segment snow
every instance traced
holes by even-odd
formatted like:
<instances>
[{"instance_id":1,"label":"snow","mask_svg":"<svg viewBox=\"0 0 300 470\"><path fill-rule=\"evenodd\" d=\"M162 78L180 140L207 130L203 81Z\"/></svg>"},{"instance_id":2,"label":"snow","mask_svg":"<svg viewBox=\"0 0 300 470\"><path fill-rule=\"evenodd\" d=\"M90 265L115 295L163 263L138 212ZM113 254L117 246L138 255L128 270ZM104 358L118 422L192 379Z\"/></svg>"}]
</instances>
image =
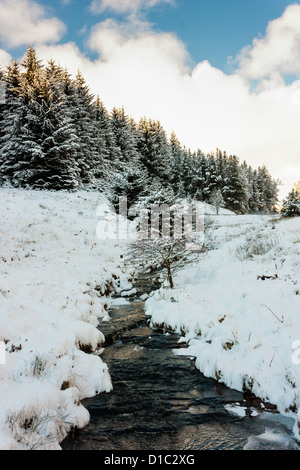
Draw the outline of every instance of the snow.
<instances>
[{"instance_id":1,"label":"snow","mask_svg":"<svg viewBox=\"0 0 300 470\"><path fill-rule=\"evenodd\" d=\"M127 298L136 291L131 281L133 271L123 265L128 241L111 236L116 228L116 216L103 195L94 191L60 192L23 190L1 188L0 263L0 448L6 450L19 449L60 449L60 444L73 427L84 427L89 421L89 413L82 404L83 399L99 393L109 393L113 386L108 368L101 358L105 336L97 328L100 319L110 321L108 308L130 303ZM188 344L173 352L195 359L196 367L207 376L216 378L230 387L241 391L246 388L265 401L276 405L281 413L294 419L294 433L299 439L300 403L300 235L300 218L281 219L277 216L237 215L223 209L216 216L213 208L206 204L205 211L207 252L201 254L197 263L175 274L175 289L164 287L145 297L145 314L151 316L152 325L160 325L181 333L180 341ZM244 416L244 407L233 404L226 408L228 412ZM278 436L269 435L267 430L260 440L276 440ZM113 298L112 293L118 293L119 299ZM106 229L110 237L102 236ZM253 418L258 412L251 410ZM250 439L249 448L255 444Z\"/></svg>"},{"instance_id":2,"label":"snow","mask_svg":"<svg viewBox=\"0 0 300 470\"><path fill-rule=\"evenodd\" d=\"M130 302L123 297L124 298L116 298L111 300L110 306L113 307L119 306L122 305L130 305ZM102 320L103 322L103 319Z\"/></svg>"},{"instance_id":3,"label":"snow","mask_svg":"<svg viewBox=\"0 0 300 470\"><path fill-rule=\"evenodd\" d=\"M266 429L265 432L258 436L251 436L248 441L243 450L260 450L258 449L264 450L264 446L267 445L269 449L272 444L276 450L294 450L292 449L298 450L296 443L291 443L289 436L286 435L278 431L274 431L273 429Z\"/></svg>"},{"instance_id":4,"label":"snow","mask_svg":"<svg viewBox=\"0 0 300 470\"><path fill-rule=\"evenodd\" d=\"M0 335L1 345L5 344L5 356L0 364L0 448L5 450L18 449L60 449L60 443L74 426L81 428L89 422L89 413L81 403L82 399L113 390L108 367L100 358L105 337L97 328L100 319L108 317L107 310L111 303L110 292L133 288L130 282L131 273L125 270L121 263L125 248L125 240L120 245L117 240L100 240L95 233L99 217L106 217L112 230L114 217L110 210L108 202L100 193L83 191L71 193L67 192L36 191L1 188L0 193L1 217L0 234L1 240L0 263L1 280L0 291ZM100 214L99 205L106 210Z\"/></svg>"},{"instance_id":5,"label":"snow","mask_svg":"<svg viewBox=\"0 0 300 470\"><path fill-rule=\"evenodd\" d=\"M216 215L216 209L213 205L203 202L203 210L205 215ZM227 215L234 216L235 214L235 213L229 210L222 207L220 207L219 210L219 215Z\"/></svg>"},{"instance_id":6,"label":"snow","mask_svg":"<svg viewBox=\"0 0 300 470\"><path fill-rule=\"evenodd\" d=\"M246 416L247 407L240 406L240 404L227 404L229 405L225 405L225 409L230 413L237 416L242 417Z\"/></svg>"},{"instance_id":7,"label":"snow","mask_svg":"<svg viewBox=\"0 0 300 470\"><path fill-rule=\"evenodd\" d=\"M123 297L127 297L132 295L136 293L137 292L136 288L134 288L129 291L125 291L121 292L120 296L121 295Z\"/></svg>"},{"instance_id":8,"label":"snow","mask_svg":"<svg viewBox=\"0 0 300 470\"><path fill-rule=\"evenodd\" d=\"M175 289L162 288L153 293L146 302L146 314L151 316L152 325L159 325L182 334L181 341L187 342L187 348L174 350L174 353L194 357L196 366L206 376L216 378L231 388L242 391L246 388L265 401L276 405L281 413L295 418L294 434L299 439L300 405L300 342L300 218L283 220L276 216L246 215L242 216L222 214L218 216L206 215L207 229L205 235L205 243L210 249L200 256L197 263L182 270L175 277Z\"/></svg>"}]
</instances>

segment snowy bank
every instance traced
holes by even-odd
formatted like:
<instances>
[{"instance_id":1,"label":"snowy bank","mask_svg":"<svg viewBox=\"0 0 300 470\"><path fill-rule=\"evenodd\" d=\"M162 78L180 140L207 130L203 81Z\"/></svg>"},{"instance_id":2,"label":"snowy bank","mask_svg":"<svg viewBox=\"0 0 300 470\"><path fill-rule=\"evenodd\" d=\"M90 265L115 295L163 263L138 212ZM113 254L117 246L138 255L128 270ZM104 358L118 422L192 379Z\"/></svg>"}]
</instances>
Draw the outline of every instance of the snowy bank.
<instances>
[{"instance_id":1,"label":"snowy bank","mask_svg":"<svg viewBox=\"0 0 300 470\"><path fill-rule=\"evenodd\" d=\"M130 287L130 273L126 273L120 264L125 242L121 245L115 240L99 240L95 234L98 220L97 207L108 207L105 199L100 193L83 191L71 193L65 192L37 191L0 188L1 217L0 234L1 239L0 264L1 279L0 290L0 335L1 345L5 345L5 356L0 367L0 449L60 449L59 444L74 426L83 427L89 422L89 414L81 403L82 399L103 392L111 392L112 386L108 369L100 357L104 339L103 334L96 328L100 318L105 316L110 302L109 295L112 291ZM105 213L109 220L114 220L108 208Z\"/></svg>"},{"instance_id":2,"label":"snowy bank","mask_svg":"<svg viewBox=\"0 0 300 470\"><path fill-rule=\"evenodd\" d=\"M214 378L239 391L250 390L260 398L277 406L280 412L295 418L295 433L299 438L300 406L300 240L300 218L280 220L271 216L235 216L222 215L213 217L205 235L207 245L213 249L200 257L196 265L182 270L175 278L175 289L163 288L152 294L146 302L146 314L152 316L152 325L159 325L180 332L187 343L187 348L178 350L177 353L195 357L197 366L204 375Z\"/></svg>"}]
</instances>

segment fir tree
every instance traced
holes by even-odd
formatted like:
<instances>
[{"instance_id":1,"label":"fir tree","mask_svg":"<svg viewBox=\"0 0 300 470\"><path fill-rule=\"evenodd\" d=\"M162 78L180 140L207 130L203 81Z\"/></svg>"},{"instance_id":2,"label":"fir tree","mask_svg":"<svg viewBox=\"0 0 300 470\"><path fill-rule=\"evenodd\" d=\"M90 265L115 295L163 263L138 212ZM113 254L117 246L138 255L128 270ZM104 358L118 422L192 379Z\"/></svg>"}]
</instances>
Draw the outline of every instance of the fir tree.
<instances>
[{"instance_id":1,"label":"fir tree","mask_svg":"<svg viewBox=\"0 0 300 470\"><path fill-rule=\"evenodd\" d=\"M140 156L137 147L137 135L133 126L133 123L125 113L123 108L120 109L114 108L111 115L111 125L114 135L116 144L120 150L122 156L121 160L117 162L116 169L122 174L118 176L116 183L112 188L116 196L126 195L129 204L132 205L145 188L142 167L140 163Z\"/></svg>"},{"instance_id":2,"label":"fir tree","mask_svg":"<svg viewBox=\"0 0 300 470\"><path fill-rule=\"evenodd\" d=\"M275 181L271 176L268 170L264 164L261 168L260 166L257 171L257 182L259 190L260 197L259 204L259 211L263 213L267 213L274 210L276 205L278 201L278 191L279 181Z\"/></svg>"},{"instance_id":3,"label":"fir tree","mask_svg":"<svg viewBox=\"0 0 300 470\"><path fill-rule=\"evenodd\" d=\"M125 113L124 108L119 109L113 108L111 115L111 125L115 140L116 144L120 150L122 158L120 163L122 168L128 165L135 166L139 158L137 147L137 140L132 128L132 125L129 118Z\"/></svg>"},{"instance_id":4,"label":"fir tree","mask_svg":"<svg viewBox=\"0 0 300 470\"><path fill-rule=\"evenodd\" d=\"M107 143L104 129L106 124L104 124L103 119L108 119L108 115L104 114L102 110L102 104L100 100L99 96L97 96L96 100L93 104L92 111L92 115L94 130L94 141L93 143L94 147L95 155L91 172L92 172L92 179L97 181L97 185L101 187L101 182L105 181L109 175L111 162L110 161L109 150L107 147Z\"/></svg>"},{"instance_id":5,"label":"fir tree","mask_svg":"<svg viewBox=\"0 0 300 470\"><path fill-rule=\"evenodd\" d=\"M173 131L170 136L170 149L171 153L170 164L171 165L170 170L170 182L174 191L180 197L184 197L179 195L179 191L182 195L184 192L182 180L183 160L183 151L180 143L177 137Z\"/></svg>"},{"instance_id":6,"label":"fir tree","mask_svg":"<svg viewBox=\"0 0 300 470\"><path fill-rule=\"evenodd\" d=\"M291 217L300 216L300 189L299 191L300 182L298 182L292 190L288 195L288 196L283 202L282 208L281 211L282 215L286 217Z\"/></svg>"},{"instance_id":7,"label":"fir tree","mask_svg":"<svg viewBox=\"0 0 300 470\"><path fill-rule=\"evenodd\" d=\"M215 157L213 154L209 154L206 159L205 176L205 183L203 191L204 197L205 200L209 200L209 199L211 195L218 187L218 177L216 161Z\"/></svg>"},{"instance_id":8,"label":"fir tree","mask_svg":"<svg viewBox=\"0 0 300 470\"><path fill-rule=\"evenodd\" d=\"M1 141L0 169L0 174L2 182L6 181L16 186L24 186L31 185L34 181L36 173L36 169L39 159L43 157L41 145L41 103L38 101L40 92L40 81L37 76L41 73L41 68L39 63L34 60L34 54L30 48L23 62L25 69L25 73L21 75L19 65L16 61L8 68L5 80L6 84L6 102L3 114L3 133ZM38 89L34 88L38 84Z\"/></svg>"},{"instance_id":9,"label":"fir tree","mask_svg":"<svg viewBox=\"0 0 300 470\"><path fill-rule=\"evenodd\" d=\"M138 148L141 155L141 160L148 171L150 176L157 177L166 182L169 182L171 155L171 149L165 132L159 121L148 120L144 118L139 122L139 132L140 136L138 144Z\"/></svg>"},{"instance_id":10,"label":"fir tree","mask_svg":"<svg viewBox=\"0 0 300 470\"><path fill-rule=\"evenodd\" d=\"M102 151L104 157L110 167L116 169L119 162L122 158L121 151L116 142L115 136L112 127L111 120L109 114L100 98L98 96L95 104L96 108L96 120L98 132L98 136L99 134L103 140L104 144Z\"/></svg>"},{"instance_id":11,"label":"fir tree","mask_svg":"<svg viewBox=\"0 0 300 470\"><path fill-rule=\"evenodd\" d=\"M72 105L74 114L74 123L76 127L76 133L79 140L79 144L77 150L77 163L80 169L80 176L82 183L87 184L91 183L92 179L92 168L97 158L97 148L95 138L95 128L93 118L93 107L92 103L94 98L85 82L84 78L79 70L74 83L74 88L73 101Z\"/></svg>"},{"instance_id":12,"label":"fir tree","mask_svg":"<svg viewBox=\"0 0 300 470\"><path fill-rule=\"evenodd\" d=\"M225 185L223 188L223 197L225 202L226 208L235 212L240 213L246 213L247 211L248 200L247 187L244 173L241 169L238 158L234 155L228 158L228 160L225 171L225 176L224 181Z\"/></svg>"},{"instance_id":13,"label":"fir tree","mask_svg":"<svg viewBox=\"0 0 300 470\"><path fill-rule=\"evenodd\" d=\"M45 157L39 169L39 177L35 182L33 187L39 187L55 189L74 189L79 186L81 169L78 164L77 158L79 142L73 117L73 110L69 105L68 97L65 93L65 82L66 76L60 67L55 66L54 62L50 62L46 70L48 87L47 94L47 99L44 100L44 107L43 150Z\"/></svg>"},{"instance_id":14,"label":"fir tree","mask_svg":"<svg viewBox=\"0 0 300 470\"><path fill-rule=\"evenodd\" d=\"M300 194L300 180L296 183L295 184L293 188L294 190L299 192Z\"/></svg>"}]
</instances>

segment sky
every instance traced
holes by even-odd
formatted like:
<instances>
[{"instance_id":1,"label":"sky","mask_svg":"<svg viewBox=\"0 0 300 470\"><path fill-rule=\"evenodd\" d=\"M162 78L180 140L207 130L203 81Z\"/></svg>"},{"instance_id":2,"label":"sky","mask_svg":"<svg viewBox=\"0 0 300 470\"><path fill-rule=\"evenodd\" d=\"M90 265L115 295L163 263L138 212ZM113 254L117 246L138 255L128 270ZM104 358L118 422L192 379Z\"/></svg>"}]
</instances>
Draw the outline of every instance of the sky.
<instances>
[{"instance_id":1,"label":"sky","mask_svg":"<svg viewBox=\"0 0 300 470\"><path fill-rule=\"evenodd\" d=\"M107 109L124 106L126 113L138 121L143 116L160 121L169 136L173 130L182 144L193 151L199 149L206 153L220 149L235 155L255 168L265 163L273 177L281 180L280 197L285 197L300 176L300 2L287 0L25 0L0 0L0 65L5 66L14 58L22 58L28 44L35 47L40 58L47 60L53 58L75 75L80 69L92 92L99 95Z\"/></svg>"}]
</instances>

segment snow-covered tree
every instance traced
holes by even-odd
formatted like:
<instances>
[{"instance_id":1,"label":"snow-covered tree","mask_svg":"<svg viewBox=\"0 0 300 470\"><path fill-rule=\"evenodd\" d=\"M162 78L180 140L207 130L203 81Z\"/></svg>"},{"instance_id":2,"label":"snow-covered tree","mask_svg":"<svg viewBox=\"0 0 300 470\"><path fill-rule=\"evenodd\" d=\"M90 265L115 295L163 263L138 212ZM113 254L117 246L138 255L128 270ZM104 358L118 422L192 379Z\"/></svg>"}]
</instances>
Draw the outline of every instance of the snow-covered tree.
<instances>
[{"instance_id":1,"label":"snow-covered tree","mask_svg":"<svg viewBox=\"0 0 300 470\"><path fill-rule=\"evenodd\" d=\"M265 165L263 165L257 169L257 183L259 190L259 212L269 212L275 210L275 207L278 201L278 189L280 182L273 179L270 174L269 170L267 169Z\"/></svg>"},{"instance_id":2,"label":"snow-covered tree","mask_svg":"<svg viewBox=\"0 0 300 470\"><path fill-rule=\"evenodd\" d=\"M205 180L203 192L205 200L207 200L208 201L211 195L218 187L218 171L215 157L212 153L207 156L205 164Z\"/></svg>"},{"instance_id":3,"label":"snow-covered tree","mask_svg":"<svg viewBox=\"0 0 300 470\"><path fill-rule=\"evenodd\" d=\"M150 177L157 177L165 181L169 181L170 174L171 150L165 131L159 121L148 120L144 118L140 120L139 127L139 134L140 136L138 144L138 149L141 155L141 161L145 166L149 173Z\"/></svg>"},{"instance_id":4,"label":"snow-covered tree","mask_svg":"<svg viewBox=\"0 0 300 470\"><path fill-rule=\"evenodd\" d=\"M95 124L93 118L93 103L94 97L90 92L89 88L86 83L84 78L80 71L78 71L74 84L74 90L71 96L71 100L74 119L74 124L76 128L76 134L79 141L76 158L78 166L80 169L80 175L81 181L85 184L91 183L92 179L92 170L94 163L97 159L97 149L95 129Z\"/></svg>"},{"instance_id":5,"label":"snow-covered tree","mask_svg":"<svg viewBox=\"0 0 300 470\"><path fill-rule=\"evenodd\" d=\"M184 197L184 186L182 181L183 163L183 150L181 145L175 133L173 131L170 136L170 141L169 139L171 153L170 164L170 182L175 193L180 197Z\"/></svg>"},{"instance_id":6,"label":"snow-covered tree","mask_svg":"<svg viewBox=\"0 0 300 470\"><path fill-rule=\"evenodd\" d=\"M296 192L300 193L300 179L298 182L297 181L293 187L294 191L298 191Z\"/></svg>"},{"instance_id":7,"label":"snow-covered tree","mask_svg":"<svg viewBox=\"0 0 300 470\"><path fill-rule=\"evenodd\" d=\"M248 207L250 212L253 213L257 213L259 210L260 193L259 188L257 173L257 170L253 170L251 166L248 166L247 176L249 191Z\"/></svg>"},{"instance_id":8,"label":"snow-covered tree","mask_svg":"<svg viewBox=\"0 0 300 470\"><path fill-rule=\"evenodd\" d=\"M74 120L73 110L70 106L69 98L65 91L67 77L60 68L51 62L46 70L48 78L48 99L44 101L44 131L42 148L45 156L39 168L39 179L36 180L33 186L36 187L56 189L74 189L79 186L80 182L81 169L78 163L78 150L80 145Z\"/></svg>"},{"instance_id":9,"label":"snow-covered tree","mask_svg":"<svg viewBox=\"0 0 300 470\"><path fill-rule=\"evenodd\" d=\"M121 151L116 142L115 136L113 130L111 121L110 116L101 99L98 96L95 105L96 109L94 111L96 118L96 123L99 134L104 141L103 155L105 159L108 163L111 169L113 167L115 172L118 164L122 158Z\"/></svg>"},{"instance_id":10,"label":"snow-covered tree","mask_svg":"<svg viewBox=\"0 0 300 470\"><path fill-rule=\"evenodd\" d=\"M15 186L30 186L34 181L36 177L36 170L38 163L44 156L41 144L42 126L42 101L40 97L42 93L42 68L32 49L29 49L22 63L25 71L21 74L19 64L15 61L8 68L5 79L6 87L6 101L3 113L3 128L1 142L0 165L0 174L1 180L9 182Z\"/></svg>"},{"instance_id":11,"label":"snow-covered tree","mask_svg":"<svg viewBox=\"0 0 300 470\"><path fill-rule=\"evenodd\" d=\"M128 204L131 205L137 201L138 197L142 194L145 189L145 177L140 159L140 155L137 148L138 134L133 122L126 114L123 107L122 109L113 108L111 115L111 126L114 136L114 140L120 151L121 157L116 163L116 172L117 174L112 185L112 190L114 194L115 203L118 203L118 196L127 196Z\"/></svg>"},{"instance_id":12,"label":"snow-covered tree","mask_svg":"<svg viewBox=\"0 0 300 470\"><path fill-rule=\"evenodd\" d=\"M224 185L222 193L225 202L226 208L238 213L243 213L247 212L248 200L247 185L246 176L240 165L239 160L237 156L233 155L228 158L228 160L225 171Z\"/></svg>"},{"instance_id":13,"label":"snow-covered tree","mask_svg":"<svg viewBox=\"0 0 300 470\"><path fill-rule=\"evenodd\" d=\"M198 243L199 232L197 234L197 228L193 224L193 220L191 216L191 206L187 207L180 207L176 205L171 206L164 204L152 206L149 212L146 207L140 216L141 222L141 228L136 241L130 246L129 253L129 257L132 263L138 266L144 266L146 270L159 268L164 272L170 288L174 288L174 274L188 263L196 261L203 249L202 243Z\"/></svg>"},{"instance_id":14,"label":"snow-covered tree","mask_svg":"<svg viewBox=\"0 0 300 470\"><path fill-rule=\"evenodd\" d=\"M283 201L283 203L281 211L282 215L286 217L291 217L300 216L300 189L299 191L300 182L298 182L294 187L290 193L289 193L287 198Z\"/></svg>"},{"instance_id":15,"label":"snow-covered tree","mask_svg":"<svg viewBox=\"0 0 300 470\"><path fill-rule=\"evenodd\" d=\"M94 129L94 143L93 141L95 155L91 171L94 179L99 183L102 181L108 180L112 163L113 156L111 154L112 149L109 147L111 142L115 146L117 153L119 150L116 146L111 128L110 129L109 115L99 97L97 96L92 108L92 114Z\"/></svg>"},{"instance_id":16,"label":"snow-covered tree","mask_svg":"<svg viewBox=\"0 0 300 470\"><path fill-rule=\"evenodd\" d=\"M215 189L212 193L209 200L210 204L212 204L215 209L217 215L219 214L220 208L224 206L224 201L221 190L219 189Z\"/></svg>"}]
</instances>

